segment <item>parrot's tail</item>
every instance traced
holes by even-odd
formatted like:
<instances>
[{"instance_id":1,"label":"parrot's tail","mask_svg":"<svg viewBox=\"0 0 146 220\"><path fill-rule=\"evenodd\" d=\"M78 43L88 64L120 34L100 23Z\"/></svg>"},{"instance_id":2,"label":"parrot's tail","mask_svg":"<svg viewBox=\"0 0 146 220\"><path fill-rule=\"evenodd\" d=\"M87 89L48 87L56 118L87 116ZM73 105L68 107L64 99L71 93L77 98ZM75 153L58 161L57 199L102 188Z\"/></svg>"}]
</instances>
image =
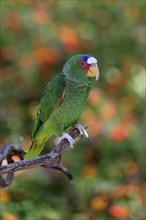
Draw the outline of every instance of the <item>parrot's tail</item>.
<instances>
[{"instance_id":1,"label":"parrot's tail","mask_svg":"<svg viewBox=\"0 0 146 220\"><path fill-rule=\"evenodd\" d=\"M35 141L33 141L29 149L24 158L25 159L35 158L36 157L40 154L44 147L45 143L42 143L42 144L38 146L38 144L37 146Z\"/></svg>"}]
</instances>

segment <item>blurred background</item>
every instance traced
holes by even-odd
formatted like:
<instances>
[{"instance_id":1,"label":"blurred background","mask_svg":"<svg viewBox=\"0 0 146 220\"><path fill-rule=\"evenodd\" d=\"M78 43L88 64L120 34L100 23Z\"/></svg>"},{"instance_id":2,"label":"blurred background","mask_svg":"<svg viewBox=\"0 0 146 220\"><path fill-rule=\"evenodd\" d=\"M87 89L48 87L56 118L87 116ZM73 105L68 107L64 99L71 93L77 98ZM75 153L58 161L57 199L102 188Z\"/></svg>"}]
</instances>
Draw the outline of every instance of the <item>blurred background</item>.
<instances>
[{"instance_id":1,"label":"blurred background","mask_svg":"<svg viewBox=\"0 0 146 220\"><path fill-rule=\"evenodd\" d=\"M87 1L15 0L2 0L0 4L1 8L1 50L0 55L1 85L1 137L0 146L10 143L17 146L18 138L23 135L23 149L28 150L33 122L44 87L53 76L61 71L64 64L70 56L80 53L89 54L97 58L100 71L100 77L89 97L87 106L80 119L82 123L88 125L88 131L90 135L89 143L85 138L79 141L73 150L68 149L63 153L61 164L67 167L74 176L74 183L70 184L67 178L57 171L38 168L16 173L14 182L8 187L1 190L1 220L38 220L42 219L51 220L108 220L112 219L145 220L145 207L146 201L145 189L146 185L145 172L144 130L146 125L144 118L145 88L144 82L145 78L145 9L145 1L118 1L114 0L104 1ZM46 148L43 153L47 152Z\"/></svg>"}]
</instances>

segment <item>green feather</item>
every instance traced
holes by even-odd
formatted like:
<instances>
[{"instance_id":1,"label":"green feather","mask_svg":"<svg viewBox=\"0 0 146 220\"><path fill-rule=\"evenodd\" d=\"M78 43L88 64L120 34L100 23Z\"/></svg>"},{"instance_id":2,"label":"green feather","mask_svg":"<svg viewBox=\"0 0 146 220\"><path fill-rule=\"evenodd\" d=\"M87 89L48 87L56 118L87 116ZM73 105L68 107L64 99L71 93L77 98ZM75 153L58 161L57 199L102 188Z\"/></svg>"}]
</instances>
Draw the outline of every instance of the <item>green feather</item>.
<instances>
[{"instance_id":1,"label":"green feather","mask_svg":"<svg viewBox=\"0 0 146 220\"><path fill-rule=\"evenodd\" d=\"M32 158L38 155L42 150L47 140L45 139L49 139L52 135L56 133L56 131L53 131L53 129L50 129L53 127L51 121L49 121L49 118L52 112L57 108L59 101L60 97L63 93L65 84L64 79L64 77L62 73L60 73L50 82L49 82L44 91L43 94L37 114L35 118L32 133L32 143L29 150L26 155L25 158ZM47 125L48 126L47 129L46 128L44 125L47 120L48 120ZM47 134L46 131L47 130L49 130Z\"/></svg>"},{"instance_id":2,"label":"green feather","mask_svg":"<svg viewBox=\"0 0 146 220\"><path fill-rule=\"evenodd\" d=\"M43 97L42 97L38 111L38 112L34 121L34 124L32 134L32 140L33 140L37 131L42 124L48 120L52 112L57 108L59 101L60 97L63 93L65 85L65 81L64 77L62 73L60 73L51 81L48 84L45 88L44 92L43 93Z\"/></svg>"}]
</instances>

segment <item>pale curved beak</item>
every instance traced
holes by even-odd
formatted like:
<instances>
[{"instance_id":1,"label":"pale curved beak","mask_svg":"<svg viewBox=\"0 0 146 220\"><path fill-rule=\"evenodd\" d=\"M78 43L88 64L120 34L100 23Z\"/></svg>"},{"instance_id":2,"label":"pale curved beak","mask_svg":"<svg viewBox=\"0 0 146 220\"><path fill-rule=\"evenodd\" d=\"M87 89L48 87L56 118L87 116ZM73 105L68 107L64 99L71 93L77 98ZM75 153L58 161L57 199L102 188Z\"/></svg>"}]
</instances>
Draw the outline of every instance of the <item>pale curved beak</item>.
<instances>
[{"instance_id":1,"label":"pale curved beak","mask_svg":"<svg viewBox=\"0 0 146 220\"><path fill-rule=\"evenodd\" d=\"M97 64L97 63L93 64L92 64L87 73L87 76L90 77L94 77L95 75L95 80L97 81L99 77L99 70Z\"/></svg>"}]
</instances>

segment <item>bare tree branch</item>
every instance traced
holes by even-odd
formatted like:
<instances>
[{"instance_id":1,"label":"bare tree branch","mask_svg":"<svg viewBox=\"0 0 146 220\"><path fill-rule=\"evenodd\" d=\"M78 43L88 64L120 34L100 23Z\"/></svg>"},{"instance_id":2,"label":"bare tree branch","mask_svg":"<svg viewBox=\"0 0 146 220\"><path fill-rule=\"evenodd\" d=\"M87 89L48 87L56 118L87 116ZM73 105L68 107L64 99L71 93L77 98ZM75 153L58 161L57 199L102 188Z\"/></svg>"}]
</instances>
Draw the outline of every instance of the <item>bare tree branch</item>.
<instances>
[{"instance_id":1,"label":"bare tree branch","mask_svg":"<svg viewBox=\"0 0 146 220\"><path fill-rule=\"evenodd\" d=\"M64 150L69 146L69 142L65 139L63 139L50 153L30 159L24 160L23 159L17 162L13 162L7 165L4 165L0 166L0 174L2 178L2 175L7 174L13 173L17 171L24 170L32 168L39 166L42 166L54 168L60 170L62 169L62 173L63 172L68 174L69 173L66 168L62 168L58 166L60 160L59 157ZM78 130L78 129L75 128L69 133L71 137L72 136L73 139L76 139L80 134Z\"/></svg>"}]
</instances>

